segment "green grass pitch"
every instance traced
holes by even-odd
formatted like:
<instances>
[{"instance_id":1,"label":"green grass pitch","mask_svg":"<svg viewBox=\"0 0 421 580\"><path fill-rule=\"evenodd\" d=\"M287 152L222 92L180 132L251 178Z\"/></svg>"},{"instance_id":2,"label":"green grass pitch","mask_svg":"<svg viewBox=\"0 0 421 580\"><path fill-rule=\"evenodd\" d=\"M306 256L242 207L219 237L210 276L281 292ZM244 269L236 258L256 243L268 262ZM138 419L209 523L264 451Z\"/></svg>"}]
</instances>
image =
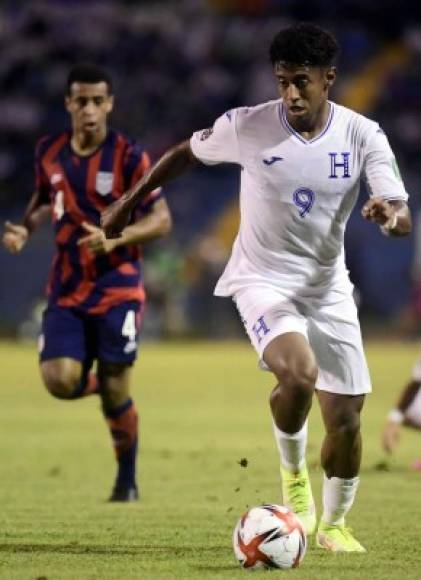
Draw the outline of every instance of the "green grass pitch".
<instances>
[{"instance_id":1,"label":"green grass pitch","mask_svg":"<svg viewBox=\"0 0 421 580\"><path fill-rule=\"evenodd\" d=\"M278 455L273 441L267 401L272 382L270 374L258 371L253 350L245 343L202 343L143 346L134 374L134 393L141 416L142 446L139 466L143 501L130 505L110 505L105 502L114 477L114 463L108 433L101 416L97 397L75 402L56 401L44 392L38 375L35 347L0 343L1 376L0 437L0 578L9 580L162 579L240 579L248 576L234 561L230 538L236 520L248 507L265 502L279 502ZM376 471L373 465L383 458L379 449L379 433L385 416L418 353L418 345L368 344L367 350L375 391L368 399L363 417L364 457L359 495L348 522L369 552L365 555L336 555L320 552L311 543L301 568L290 572L255 572L252 577L288 575L288 578L345 580L408 579L421 578L421 473L410 473L409 462L421 454L421 433L406 431L389 472ZM320 416L316 403L312 411L308 459L319 509L322 475L317 461L322 435ZM242 458L249 460L247 468L239 465Z\"/></svg>"}]
</instances>

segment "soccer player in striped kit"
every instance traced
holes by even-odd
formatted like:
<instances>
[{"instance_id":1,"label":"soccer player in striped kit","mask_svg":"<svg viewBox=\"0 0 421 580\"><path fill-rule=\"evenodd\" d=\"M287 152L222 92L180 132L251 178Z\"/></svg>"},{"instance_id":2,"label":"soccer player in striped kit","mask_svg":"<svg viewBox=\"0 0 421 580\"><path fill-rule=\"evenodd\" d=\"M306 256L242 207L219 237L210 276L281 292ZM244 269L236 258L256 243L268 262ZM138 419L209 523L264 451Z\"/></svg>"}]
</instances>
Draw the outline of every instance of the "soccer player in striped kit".
<instances>
[{"instance_id":1,"label":"soccer player in striped kit","mask_svg":"<svg viewBox=\"0 0 421 580\"><path fill-rule=\"evenodd\" d=\"M134 501L139 495L136 479L136 461L138 442L138 415L130 393L131 367L136 358L138 337L145 300L140 245L168 233L171 228L170 211L158 187L138 204L132 218L119 239L107 240L99 227L101 211L121 196L126 189L138 181L150 167L149 156L141 144L108 127L108 117L114 105L112 81L106 70L91 64L80 64L71 70L68 77L65 104L71 120L71 130L42 137L37 145L35 165L36 186L21 225L7 222L2 244L12 253L20 253L49 206L55 234L56 253L52 263L48 287L48 305L44 313L40 341L40 369L45 386L52 395L60 399L71 400L95 394L101 396L103 413L111 434L118 465L111 501ZM94 360L98 364L93 372Z\"/></svg>"}]
</instances>

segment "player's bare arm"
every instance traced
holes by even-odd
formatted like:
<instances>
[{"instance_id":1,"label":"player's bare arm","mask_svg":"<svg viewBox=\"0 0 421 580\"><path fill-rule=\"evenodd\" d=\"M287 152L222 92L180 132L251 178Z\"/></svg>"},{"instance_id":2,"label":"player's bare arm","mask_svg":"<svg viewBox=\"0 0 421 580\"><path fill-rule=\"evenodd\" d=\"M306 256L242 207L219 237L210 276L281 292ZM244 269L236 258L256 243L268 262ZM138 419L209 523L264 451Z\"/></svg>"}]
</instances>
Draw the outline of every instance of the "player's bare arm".
<instances>
[{"instance_id":1,"label":"player's bare arm","mask_svg":"<svg viewBox=\"0 0 421 580\"><path fill-rule=\"evenodd\" d=\"M419 428L406 416L406 411L413 401L417 394L420 387L419 381L411 380L406 386L401 393L395 407L389 412L385 426L382 433L382 445L384 450L388 453L392 453L398 444L400 437L402 425Z\"/></svg>"},{"instance_id":2,"label":"player's bare arm","mask_svg":"<svg viewBox=\"0 0 421 580\"><path fill-rule=\"evenodd\" d=\"M86 232L84 236L78 240L77 245L86 244L94 254L99 255L110 253L118 247L137 244L143 244L154 239L167 235L171 231L172 223L170 211L166 202L164 199L159 199L154 204L150 213L142 217L133 224L126 227L118 238L111 239L107 239L103 230L95 225L85 222L82 225Z\"/></svg>"},{"instance_id":3,"label":"player's bare arm","mask_svg":"<svg viewBox=\"0 0 421 580\"><path fill-rule=\"evenodd\" d=\"M138 202L152 191L176 178L198 163L191 150L189 141L186 140L167 151L150 170L150 171L141 178L135 186L126 192L122 197L105 209L101 216L101 225L107 239L111 239L119 237L129 222L131 214Z\"/></svg>"},{"instance_id":4,"label":"player's bare arm","mask_svg":"<svg viewBox=\"0 0 421 580\"><path fill-rule=\"evenodd\" d=\"M30 234L50 215L50 206L42 201L41 196L37 190L32 196L28 204L23 220L21 224L16 224L9 221L5 221L5 229L2 240L4 246L10 253L14 254L19 253L23 249L27 242Z\"/></svg>"},{"instance_id":5,"label":"player's bare arm","mask_svg":"<svg viewBox=\"0 0 421 580\"><path fill-rule=\"evenodd\" d=\"M382 229L383 233L398 237L408 235L411 231L412 227L412 223L410 211L408 205L403 200L388 201L380 197L373 197L364 204L361 212L363 217L368 220L378 224Z\"/></svg>"}]
</instances>

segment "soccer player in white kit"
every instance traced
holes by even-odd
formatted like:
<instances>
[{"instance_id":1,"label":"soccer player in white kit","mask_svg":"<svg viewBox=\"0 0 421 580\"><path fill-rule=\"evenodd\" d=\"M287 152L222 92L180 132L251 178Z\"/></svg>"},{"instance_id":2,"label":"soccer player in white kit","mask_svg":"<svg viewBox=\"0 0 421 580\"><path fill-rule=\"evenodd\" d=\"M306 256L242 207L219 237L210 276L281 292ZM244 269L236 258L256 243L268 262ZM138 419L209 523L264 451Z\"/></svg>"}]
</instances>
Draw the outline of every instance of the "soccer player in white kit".
<instances>
[{"instance_id":1,"label":"soccer player in white kit","mask_svg":"<svg viewBox=\"0 0 421 580\"><path fill-rule=\"evenodd\" d=\"M181 174L199 161L208 165L227 162L241 166L241 224L228 264L215 289L215 295L233 297L262 365L274 374L277 384L270 397L275 436L280 451L283 499L300 517L308 534L316 531L316 514L305 459L307 435L307 418L315 391L322 411L326 432L321 453L321 462L325 473L323 491L323 511L317 531L317 546L334 551L366 551L345 526L345 517L352 505L356 493L361 456L360 415L365 395L371 388L352 291L344 260L344 233L346 222L357 199L361 177L367 181L371 196L362 209L363 217L378 224L386 235L407 235L411 230L411 223L406 194L387 138L376 123L327 99L336 76L334 61L338 48L332 35L313 24L300 24L280 31L271 44L270 55L281 98L253 107L243 107L226 112L208 129L194 133L191 139L171 148L141 181L105 211L101 221L107 237L119 236L139 198Z\"/></svg>"}]
</instances>

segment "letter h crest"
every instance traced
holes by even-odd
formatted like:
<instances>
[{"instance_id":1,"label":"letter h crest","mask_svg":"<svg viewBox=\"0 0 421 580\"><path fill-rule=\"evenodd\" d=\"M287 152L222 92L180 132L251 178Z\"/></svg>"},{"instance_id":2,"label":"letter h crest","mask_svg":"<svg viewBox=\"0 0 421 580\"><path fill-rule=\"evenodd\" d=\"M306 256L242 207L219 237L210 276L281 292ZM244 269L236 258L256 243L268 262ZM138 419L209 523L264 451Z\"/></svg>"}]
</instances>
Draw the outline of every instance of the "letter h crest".
<instances>
[{"instance_id":1,"label":"letter h crest","mask_svg":"<svg viewBox=\"0 0 421 580\"><path fill-rule=\"evenodd\" d=\"M349 170L349 162L350 152L343 152L339 154L335 152L329 152L330 160L330 173L329 178L333 178L335 179L341 176L343 178L347 178L351 177ZM337 172L340 173L340 168L342 168L342 175L338 175ZM342 160L338 159L340 154L342 156Z\"/></svg>"}]
</instances>

